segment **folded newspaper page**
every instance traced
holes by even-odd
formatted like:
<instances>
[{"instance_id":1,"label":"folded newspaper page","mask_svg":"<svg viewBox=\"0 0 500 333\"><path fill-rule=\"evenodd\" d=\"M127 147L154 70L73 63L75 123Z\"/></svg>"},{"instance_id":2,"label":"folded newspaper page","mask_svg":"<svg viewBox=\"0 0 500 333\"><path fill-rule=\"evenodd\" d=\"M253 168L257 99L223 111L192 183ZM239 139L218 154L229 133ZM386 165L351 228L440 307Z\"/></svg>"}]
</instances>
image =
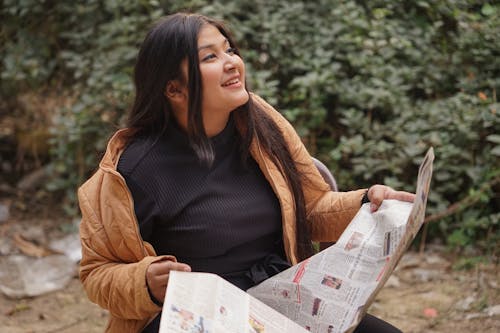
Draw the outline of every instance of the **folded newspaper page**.
<instances>
[{"instance_id":1,"label":"folded newspaper page","mask_svg":"<svg viewBox=\"0 0 500 333\"><path fill-rule=\"evenodd\" d=\"M370 213L369 204L363 205L336 244L250 289L246 293L218 276L209 273L171 272L167 289L160 326L160 333L173 332L222 332L250 332L254 333L295 332L318 332L337 333L352 332L365 314L367 309L387 280L424 221L426 204L432 173L433 149L430 148L421 164L417 181L416 199L413 204L386 199L376 213Z\"/></svg>"},{"instance_id":2,"label":"folded newspaper page","mask_svg":"<svg viewBox=\"0 0 500 333\"><path fill-rule=\"evenodd\" d=\"M207 333L211 332L222 333L308 333L305 329L286 317L215 274L172 271L170 275L160 323L160 333Z\"/></svg>"},{"instance_id":3,"label":"folded newspaper page","mask_svg":"<svg viewBox=\"0 0 500 333\"><path fill-rule=\"evenodd\" d=\"M337 333L352 332L365 314L367 309L387 280L420 228L425 218L425 211L432 173L432 165L434 158L433 149L430 147L420 167L417 182L416 198L413 204L386 199L375 213L370 212L369 203L363 205L360 210L334 245L281 273L248 290L247 292L312 332L328 332Z\"/></svg>"}]
</instances>

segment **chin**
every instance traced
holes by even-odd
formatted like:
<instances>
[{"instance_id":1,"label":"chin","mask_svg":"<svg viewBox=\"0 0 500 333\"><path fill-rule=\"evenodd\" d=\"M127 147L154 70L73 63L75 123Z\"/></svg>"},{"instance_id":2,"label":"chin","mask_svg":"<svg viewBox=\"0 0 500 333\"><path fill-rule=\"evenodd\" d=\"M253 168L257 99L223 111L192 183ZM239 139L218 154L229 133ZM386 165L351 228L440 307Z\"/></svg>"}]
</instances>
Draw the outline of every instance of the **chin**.
<instances>
[{"instance_id":1,"label":"chin","mask_svg":"<svg viewBox=\"0 0 500 333\"><path fill-rule=\"evenodd\" d=\"M238 102L236 108L241 106L245 104L249 101L249 93L245 90L241 93L241 97L238 100Z\"/></svg>"},{"instance_id":2,"label":"chin","mask_svg":"<svg viewBox=\"0 0 500 333\"><path fill-rule=\"evenodd\" d=\"M233 96L233 98L228 98L224 100L226 101L221 103L225 104L231 111L247 103L249 99L249 95L245 90L245 93L240 96ZM221 105L220 101L217 105Z\"/></svg>"}]
</instances>

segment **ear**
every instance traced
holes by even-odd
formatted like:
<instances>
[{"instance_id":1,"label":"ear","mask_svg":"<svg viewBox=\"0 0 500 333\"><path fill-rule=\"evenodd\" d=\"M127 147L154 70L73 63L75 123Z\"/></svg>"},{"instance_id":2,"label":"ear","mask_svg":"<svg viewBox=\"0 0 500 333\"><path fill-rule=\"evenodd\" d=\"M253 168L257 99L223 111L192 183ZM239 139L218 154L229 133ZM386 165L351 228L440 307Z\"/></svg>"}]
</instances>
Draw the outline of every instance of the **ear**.
<instances>
[{"instance_id":1,"label":"ear","mask_svg":"<svg viewBox=\"0 0 500 333\"><path fill-rule=\"evenodd\" d=\"M188 99L187 88L178 81L180 80L174 80L167 82L164 93L172 109L172 113L177 122L181 127L187 131L187 127L188 119L187 121L188 113Z\"/></svg>"},{"instance_id":2,"label":"ear","mask_svg":"<svg viewBox=\"0 0 500 333\"><path fill-rule=\"evenodd\" d=\"M182 102L185 97L186 97L185 90L181 85L179 81L177 80L168 81L164 93L167 98L173 102L176 103Z\"/></svg>"}]
</instances>

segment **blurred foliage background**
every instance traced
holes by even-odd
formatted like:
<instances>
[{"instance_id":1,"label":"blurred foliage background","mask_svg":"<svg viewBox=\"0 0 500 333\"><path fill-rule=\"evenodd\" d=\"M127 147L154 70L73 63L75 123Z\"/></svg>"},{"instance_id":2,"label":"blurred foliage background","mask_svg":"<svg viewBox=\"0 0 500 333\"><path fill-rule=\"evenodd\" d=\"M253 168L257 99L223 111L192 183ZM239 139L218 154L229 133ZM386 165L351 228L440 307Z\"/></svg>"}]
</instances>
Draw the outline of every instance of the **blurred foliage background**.
<instances>
[{"instance_id":1,"label":"blurred foliage background","mask_svg":"<svg viewBox=\"0 0 500 333\"><path fill-rule=\"evenodd\" d=\"M434 176L428 205L429 239L444 242L454 250L499 256L500 122L497 94L500 86L500 7L498 3L472 0L374 1L306 0L274 0L232 1L210 0L170 1L94 0L82 1L4 0L0 10L0 147L1 159L0 194L4 197L15 195L29 203L18 207L28 211L32 202L47 202L69 215L77 216L76 189L95 169L109 137L122 124L133 97L132 71L138 47L152 23L162 16L179 11L199 12L224 20L234 34L247 64L248 80L251 88L275 106L293 123L312 154L331 167L342 191L382 183L414 192L418 165L429 147L434 146L436 156ZM36 186L22 185L26 178L42 175Z\"/></svg>"}]
</instances>

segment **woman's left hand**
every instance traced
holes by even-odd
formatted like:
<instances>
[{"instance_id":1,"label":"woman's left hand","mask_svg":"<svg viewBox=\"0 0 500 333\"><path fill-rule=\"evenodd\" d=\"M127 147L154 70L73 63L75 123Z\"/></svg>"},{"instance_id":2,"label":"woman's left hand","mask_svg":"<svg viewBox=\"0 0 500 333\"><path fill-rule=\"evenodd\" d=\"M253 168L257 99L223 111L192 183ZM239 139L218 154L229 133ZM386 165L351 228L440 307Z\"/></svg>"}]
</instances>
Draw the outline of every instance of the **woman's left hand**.
<instances>
[{"instance_id":1,"label":"woman's left hand","mask_svg":"<svg viewBox=\"0 0 500 333\"><path fill-rule=\"evenodd\" d=\"M370 202L370 208L371 212L375 212L379 207L384 199L392 199L409 202L414 202L415 194L409 192L403 191L397 191L388 186L382 185L377 184L370 187L367 194L368 198Z\"/></svg>"}]
</instances>

